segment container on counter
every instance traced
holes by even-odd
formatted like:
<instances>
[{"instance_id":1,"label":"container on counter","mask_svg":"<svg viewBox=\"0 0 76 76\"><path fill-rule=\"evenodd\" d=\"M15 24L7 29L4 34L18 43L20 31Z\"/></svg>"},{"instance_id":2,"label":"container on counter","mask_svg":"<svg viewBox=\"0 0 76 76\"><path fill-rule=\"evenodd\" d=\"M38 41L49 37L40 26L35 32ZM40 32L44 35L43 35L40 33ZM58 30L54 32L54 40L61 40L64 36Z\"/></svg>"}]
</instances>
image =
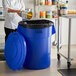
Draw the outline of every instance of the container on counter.
<instances>
[{"instance_id":1,"label":"container on counter","mask_svg":"<svg viewBox=\"0 0 76 76\"><path fill-rule=\"evenodd\" d=\"M52 18L53 16L53 12L51 11L46 11L46 18Z\"/></svg>"},{"instance_id":2,"label":"container on counter","mask_svg":"<svg viewBox=\"0 0 76 76\"><path fill-rule=\"evenodd\" d=\"M53 13L53 18L58 18L58 16L56 12L56 10L54 10Z\"/></svg>"},{"instance_id":3,"label":"container on counter","mask_svg":"<svg viewBox=\"0 0 76 76\"><path fill-rule=\"evenodd\" d=\"M40 5L45 5L45 0L40 0Z\"/></svg>"},{"instance_id":4,"label":"container on counter","mask_svg":"<svg viewBox=\"0 0 76 76\"><path fill-rule=\"evenodd\" d=\"M52 0L45 0L45 4L48 5L52 5Z\"/></svg>"},{"instance_id":5,"label":"container on counter","mask_svg":"<svg viewBox=\"0 0 76 76\"><path fill-rule=\"evenodd\" d=\"M58 18L58 15L56 13L54 16L53 14L53 18Z\"/></svg>"},{"instance_id":6,"label":"container on counter","mask_svg":"<svg viewBox=\"0 0 76 76\"><path fill-rule=\"evenodd\" d=\"M46 18L46 11L40 11L40 18Z\"/></svg>"},{"instance_id":7,"label":"container on counter","mask_svg":"<svg viewBox=\"0 0 76 76\"><path fill-rule=\"evenodd\" d=\"M68 9L67 5L66 4L62 4L61 6L60 4L60 14L63 15L67 15L68 11L67 9Z\"/></svg>"},{"instance_id":8,"label":"container on counter","mask_svg":"<svg viewBox=\"0 0 76 76\"><path fill-rule=\"evenodd\" d=\"M58 0L52 0L52 4L55 5L57 4Z\"/></svg>"}]
</instances>

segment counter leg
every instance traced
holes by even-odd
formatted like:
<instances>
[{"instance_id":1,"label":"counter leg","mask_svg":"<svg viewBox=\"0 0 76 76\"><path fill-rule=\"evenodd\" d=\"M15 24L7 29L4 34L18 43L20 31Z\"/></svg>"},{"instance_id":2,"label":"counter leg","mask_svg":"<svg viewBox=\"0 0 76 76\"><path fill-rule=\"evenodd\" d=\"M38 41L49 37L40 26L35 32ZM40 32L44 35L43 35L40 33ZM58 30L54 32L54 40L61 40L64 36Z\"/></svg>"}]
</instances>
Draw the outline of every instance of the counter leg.
<instances>
[{"instance_id":1,"label":"counter leg","mask_svg":"<svg viewBox=\"0 0 76 76\"><path fill-rule=\"evenodd\" d=\"M60 60L59 48L60 50L59 42L60 44L59 39L60 39L59 36L60 32L59 34L59 25L60 25L59 21L60 19L58 17L58 35L57 46L57 58L59 62Z\"/></svg>"},{"instance_id":2,"label":"counter leg","mask_svg":"<svg viewBox=\"0 0 76 76\"><path fill-rule=\"evenodd\" d=\"M67 66L69 70L70 68L71 64L70 51L71 46L70 48L71 42L71 18L69 18L69 24L68 37L68 53Z\"/></svg>"},{"instance_id":3,"label":"counter leg","mask_svg":"<svg viewBox=\"0 0 76 76\"><path fill-rule=\"evenodd\" d=\"M60 17L60 46L59 46L61 50L62 46L62 17Z\"/></svg>"}]
</instances>

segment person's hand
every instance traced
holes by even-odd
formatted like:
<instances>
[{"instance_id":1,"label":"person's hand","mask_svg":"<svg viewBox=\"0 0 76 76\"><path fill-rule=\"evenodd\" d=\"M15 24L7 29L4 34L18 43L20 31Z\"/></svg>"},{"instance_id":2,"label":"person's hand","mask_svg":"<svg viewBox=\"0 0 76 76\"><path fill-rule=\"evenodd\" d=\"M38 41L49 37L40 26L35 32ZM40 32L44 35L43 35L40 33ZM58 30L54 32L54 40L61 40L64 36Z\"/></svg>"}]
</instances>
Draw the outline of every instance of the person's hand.
<instances>
[{"instance_id":1,"label":"person's hand","mask_svg":"<svg viewBox=\"0 0 76 76\"><path fill-rule=\"evenodd\" d=\"M21 10L17 10L17 14L20 16L21 16L21 12L20 14Z\"/></svg>"}]
</instances>

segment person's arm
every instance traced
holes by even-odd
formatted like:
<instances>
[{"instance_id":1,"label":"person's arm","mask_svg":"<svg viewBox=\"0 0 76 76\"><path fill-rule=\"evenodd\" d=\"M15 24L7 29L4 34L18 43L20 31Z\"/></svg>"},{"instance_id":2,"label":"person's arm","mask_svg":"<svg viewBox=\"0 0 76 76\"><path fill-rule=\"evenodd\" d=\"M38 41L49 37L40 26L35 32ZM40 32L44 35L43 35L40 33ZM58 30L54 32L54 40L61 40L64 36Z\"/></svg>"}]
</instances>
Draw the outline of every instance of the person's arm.
<instances>
[{"instance_id":1,"label":"person's arm","mask_svg":"<svg viewBox=\"0 0 76 76\"><path fill-rule=\"evenodd\" d=\"M16 13L20 16L21 16L20 12L22 11L20 10L16 10L9 8L8 9L8 13Z\"/></svg>"},{"instance_id":2,"label":"person's arm","mask_svg":"<svg viewBox=\"0 0 76 76\"><path fill-rule=\"evenodd\" d=\"M11 18L12 17L15 15L12 13L16 13L20 16L21 16L20 13L21 11L20 10L16 10L11 7L11 1L13 0L2 0L4 11L6 16L7 12Z\"/></svg>"}]
</instances>

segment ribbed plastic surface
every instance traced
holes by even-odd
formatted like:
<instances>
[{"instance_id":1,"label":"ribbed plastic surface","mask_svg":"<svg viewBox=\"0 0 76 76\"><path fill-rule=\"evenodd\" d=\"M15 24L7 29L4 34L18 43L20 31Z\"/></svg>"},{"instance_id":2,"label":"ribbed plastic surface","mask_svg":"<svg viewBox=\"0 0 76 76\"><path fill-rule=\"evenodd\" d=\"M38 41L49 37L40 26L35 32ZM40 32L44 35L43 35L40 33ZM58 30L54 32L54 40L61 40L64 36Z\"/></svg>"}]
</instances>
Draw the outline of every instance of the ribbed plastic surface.
<instances>
[{"instance_id":1,"label":"ribbed plastic surface","mask_svg":"<svg viewBox=\"0 0 76 76\"><path fill-rule=\"evenodd\" d=\"M22 69L26 55L26 45L24 37L17 32L13 33L11 33L8 37L7 42L6 40L5 51L5 56L6 62L8 65L12 70L18 70Z\"/></svg>"}]
</instances>

